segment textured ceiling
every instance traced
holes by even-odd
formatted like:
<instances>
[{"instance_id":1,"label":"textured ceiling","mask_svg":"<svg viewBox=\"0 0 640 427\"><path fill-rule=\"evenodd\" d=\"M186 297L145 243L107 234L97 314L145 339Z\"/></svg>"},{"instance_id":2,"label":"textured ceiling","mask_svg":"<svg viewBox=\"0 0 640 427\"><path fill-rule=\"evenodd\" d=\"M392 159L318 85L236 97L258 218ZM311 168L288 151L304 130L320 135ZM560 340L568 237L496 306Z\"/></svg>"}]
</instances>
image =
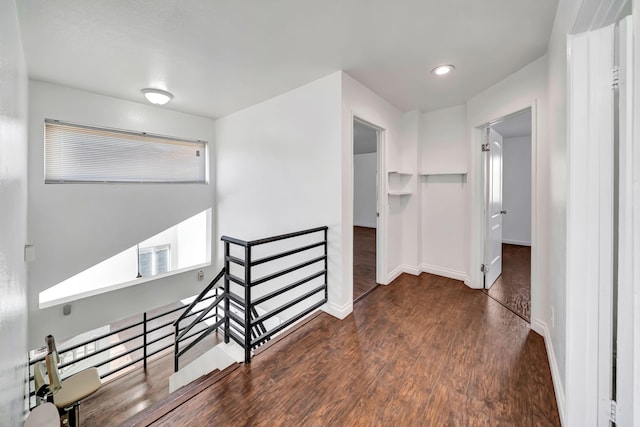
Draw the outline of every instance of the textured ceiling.
<instances>
[{"instance_id":1,"label":"textured ceiling","mask_svg":"<svg viewBox=\"0 0 640 427\"><path fill-rule=\"evenodd\" d=\"M144 103L140 88L157 87L171 91L176 97L166 108L212 117L222 116L269 98L338 70L343 70L404 111L419 109L424 112L458 104L517 70L545 53L558 0L272 0L114 0L19 0L18 7L23 41L30 77ZM432 76L429 69L440 63L454 63L457 68L454 74L442 79Z\"/></svg>"}]
</instances>

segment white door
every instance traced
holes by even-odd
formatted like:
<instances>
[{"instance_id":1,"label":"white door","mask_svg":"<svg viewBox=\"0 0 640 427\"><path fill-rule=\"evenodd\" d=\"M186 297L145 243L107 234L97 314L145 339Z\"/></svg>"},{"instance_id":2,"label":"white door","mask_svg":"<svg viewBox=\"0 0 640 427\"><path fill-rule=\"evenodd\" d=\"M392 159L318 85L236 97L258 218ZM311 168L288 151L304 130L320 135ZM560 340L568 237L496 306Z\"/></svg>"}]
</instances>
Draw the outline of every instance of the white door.
<instances>
[{"instance_id":1,"label":"white door","mask_svg":"<svg viewBox=\"0 0 640 427\"><path fill-rule=\"evenodd\" d=\"M634 114L639 114L633 111L633 85L638 83L633 81L634 74L633 65L633 40L632 17L628 16L621 21L619 33L620 44L619 51L619 172L618 247L618 301L614 301L617 307L617 336L613 336L617 346L615 363L617 412L616 423L620 426L640 426L640 381L634 388L634 371L639 378L640 358L633 355L640 355L640 340L634 337L634 320L640 313L640 301L633 293L640 294L636 289L640 289L640 212L640 190L640 147L638 137L634 137Z\"/></svg>"},{"instance_id":2,"label":"white door","mask_svg":"<svg viewBox=\"0 0 640 427\"><path fill-rule=\"evenodd\" d=\"M487 218L485 252L485 288L488 290L502 273L502 183L503 161L503 141L502 136L493 129L489 129L488 140L489 148L487 166L487 184L488 188L487 195Z\"/></svg>"}]
</instances>

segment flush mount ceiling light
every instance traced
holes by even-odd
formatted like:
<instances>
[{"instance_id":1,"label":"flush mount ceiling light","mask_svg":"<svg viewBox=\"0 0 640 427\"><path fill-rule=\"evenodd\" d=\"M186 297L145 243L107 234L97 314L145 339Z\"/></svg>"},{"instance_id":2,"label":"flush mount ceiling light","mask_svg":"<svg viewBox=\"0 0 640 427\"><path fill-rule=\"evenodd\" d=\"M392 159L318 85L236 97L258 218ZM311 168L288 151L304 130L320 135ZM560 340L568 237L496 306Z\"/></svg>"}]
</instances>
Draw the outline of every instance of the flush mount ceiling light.
<instances>
[{"instance_id":1,"label":"flush mount ceiling light","mask_svg":"<svg viewBox=\"0 0 640 427\"><path fill-rule=\"evenodd\" d=\"M436 67L431 70L432 74L437 75L439 76L448 74L454 70L456 66L452 65L441 65Z\"/></svg>"},{"instance_id":2,"label":"flush mount ceiling light","mask_svg":"<svg viewBox=\"0 0 640 427\"><path fill-rule=\"evenodd\" d=\"M141 91L149 102L153 103L151 104L163 105L170 101L173 97L173 95L167 91L156 89L150 88L146 88L141 90Z\"/></svg>"}]
</instances>

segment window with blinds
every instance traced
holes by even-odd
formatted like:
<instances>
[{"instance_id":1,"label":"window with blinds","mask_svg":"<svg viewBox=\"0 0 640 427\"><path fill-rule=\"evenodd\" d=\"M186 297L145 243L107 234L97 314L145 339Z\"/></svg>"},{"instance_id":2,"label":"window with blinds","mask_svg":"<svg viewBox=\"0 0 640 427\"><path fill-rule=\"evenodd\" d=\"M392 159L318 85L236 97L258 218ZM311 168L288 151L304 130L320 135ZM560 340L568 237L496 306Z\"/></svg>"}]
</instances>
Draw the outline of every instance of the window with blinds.
<instances>
[{"instance_id":1,"label":"window with blinds","mask_svg":"<svg viewBox=\"0 0 640 427\"><path fill-rule=\"evenodd\" d=\"M137 132L122 131L68 123L47 119L45 123L45 183L92 182L156 183L207 183L206 141L192 141Z\"/></svg>"}]
</instances>

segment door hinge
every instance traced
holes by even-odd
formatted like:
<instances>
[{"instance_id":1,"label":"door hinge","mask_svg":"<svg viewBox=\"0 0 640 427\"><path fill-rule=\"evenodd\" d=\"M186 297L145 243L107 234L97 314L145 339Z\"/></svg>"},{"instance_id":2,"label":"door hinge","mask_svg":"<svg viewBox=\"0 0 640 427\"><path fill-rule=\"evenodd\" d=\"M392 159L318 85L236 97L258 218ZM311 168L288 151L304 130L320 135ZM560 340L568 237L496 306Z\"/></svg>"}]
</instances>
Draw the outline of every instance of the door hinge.
<instances>
[{"instance_id":1,"label":"door hinge","mask_svg":"<svg viewBox=\"0 0 640 427\"><path fill-rule=\"evenodd\" d=\"M618 88L619 84L619 67L616 65L615 65L612 70L612 88Z\"/></svg>"},{"instance_id":2,"label":"door hinge","mask_svg":"<svg viewBox=\"0 0 640 427\"><path fill-rule=\"evenodd\" d=\"M617 402L613 400L609 402L611 403L610 404L609 417L610 421L615 423L616 422L617 406Z\"/></svg>"},{"instance_id":3,"label":"door hinge","mask_svg":"<svg viewBox=\"0 0 640 427\"><path fill-rule=\"evenodd\" d=\"M481 264L481 266L480 271L484 273L488 273L489 269L488 265L484 264Z\"/></svg>"},{"instance_id":4,"label":"door hinge","mask_svg":"<svg viewBox=\"0 0 640 427\"><path fill-rule=\"evenodd\" d=\"M490 151L490 148L489 143L485 143L483 144L482 145L482 152L486 152Z\"/></svg>"}]
</instances>

